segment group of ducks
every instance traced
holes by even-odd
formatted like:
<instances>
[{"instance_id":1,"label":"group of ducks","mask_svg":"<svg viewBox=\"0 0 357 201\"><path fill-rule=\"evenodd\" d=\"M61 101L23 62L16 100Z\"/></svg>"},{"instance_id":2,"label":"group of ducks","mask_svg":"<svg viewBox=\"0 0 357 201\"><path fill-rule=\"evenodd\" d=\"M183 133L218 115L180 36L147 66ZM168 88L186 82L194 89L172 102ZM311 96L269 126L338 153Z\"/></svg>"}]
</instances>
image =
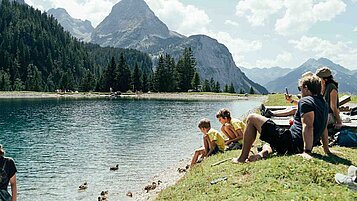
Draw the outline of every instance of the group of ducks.
<instances>
[{"instance_id":1,"label":"group of ducks","mask_svg":"<svg viewBox=\"0 0 357 201\"><path fill-rule=\"evenodd\" d=\"M190 165L186 165L185 168L180 168L180 167L176 170L180 173L182 173L187 172L187 171L190 167Z\"/></svg>"},{"instance_id":2,"label":"group of ducks","mask_svg":"<svg viewBox=\"0 0 357 201\"><path fill-rule=\"evenodd\" d=\"M102 191L99 197L98 196L98 201L104 201L108 200L108 193L109 195L108 191ZM79 186L79 190L86 190L88 188L88 184L89 183L85 182ZM119 165L117 164L117 165L109 168L111 169L109 170L114 171L119 169Z\"/></svg>"},{"instance_id":3,"label":"group of ducks","mask_svg":"<svg viewBox=\"0 0 357 201\"><path fill-rule=\"evenodd\" d=\"M145 189L147 193L151 190L153 190L162 183L161 180L158 180L158 182L152 182L152 184L145 186L144 191ZM98 201L104 201L108 200L108 195L109 195L108 191L102 191L99 197L98 196ZM88 188L88 184L89 183L85 182L79 186L79 190L86 190ZM111 172L112 171L115 171L119 169L119 165L117 164L116 166L110 167ZM129 197L131 197L133 196L132 192L128 191L126 195Z\"/></svg>"}]
</instances>

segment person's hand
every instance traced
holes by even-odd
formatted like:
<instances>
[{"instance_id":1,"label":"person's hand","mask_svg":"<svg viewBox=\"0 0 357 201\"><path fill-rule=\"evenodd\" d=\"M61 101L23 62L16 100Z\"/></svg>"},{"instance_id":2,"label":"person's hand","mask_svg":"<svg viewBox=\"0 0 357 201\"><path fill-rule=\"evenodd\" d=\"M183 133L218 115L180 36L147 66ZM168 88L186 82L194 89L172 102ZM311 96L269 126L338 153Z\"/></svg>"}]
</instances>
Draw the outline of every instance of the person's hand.
<instances>
[{"instance_id":1,"label":"person's hand","mask_svg":"<svg viewBox=\"0 0 357 201\"><path fill-rule=\"evenodd\" d=\"M336 123L334 126L335 129L339 129L343 126L342 123Z\"/></svg>"},{"instance_id":2,"label":"person's hand","mask_svg":"<svg viewBox=\"0 0 357 201\"><path fill-rule=\"evenodd\" d=\"M285 98L286 101L290 103L292 100L292 95L290 94L284 94Z\"/></svg>"},{"instance_id":3,"label":"person's hand","mask_svg":"<svg viewBox=\"0 0 357 201\"><path fill-rule=\"evenodd\" d=\"M310 160L313 158L310 154L309 154L304 152L300 154L297 154L305 159Z\"/></svg>"}]
</instances>

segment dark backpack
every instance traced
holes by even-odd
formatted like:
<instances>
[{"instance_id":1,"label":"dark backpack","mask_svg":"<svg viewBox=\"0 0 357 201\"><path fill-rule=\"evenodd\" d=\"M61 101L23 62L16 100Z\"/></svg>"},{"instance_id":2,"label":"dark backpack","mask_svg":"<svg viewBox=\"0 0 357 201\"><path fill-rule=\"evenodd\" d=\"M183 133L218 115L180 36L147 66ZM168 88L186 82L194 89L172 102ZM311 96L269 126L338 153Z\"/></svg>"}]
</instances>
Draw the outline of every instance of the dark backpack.
<instances>
[{"instance_id":1,"label":"dark backpack","mask_svg":"<svg viewBox=\"0 0 357 201\"><path fill-rule=\"evenodd\" d=\"M349 147L357 147L357 133L346 129L336 133L334 137L335 139L335 143L340 146Z\"/></svg>"}]
</instances>

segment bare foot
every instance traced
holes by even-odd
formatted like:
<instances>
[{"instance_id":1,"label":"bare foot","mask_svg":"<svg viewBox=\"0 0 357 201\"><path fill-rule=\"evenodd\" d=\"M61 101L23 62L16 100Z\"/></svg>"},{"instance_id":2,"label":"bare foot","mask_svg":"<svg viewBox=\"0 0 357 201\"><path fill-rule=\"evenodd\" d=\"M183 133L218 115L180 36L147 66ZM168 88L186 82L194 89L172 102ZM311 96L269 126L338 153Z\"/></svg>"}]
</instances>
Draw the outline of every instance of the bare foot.
<instances>
[{"instance_id":1,"label":"bare foot","mask_svg":"<svg viewBox=\"0 0 357 201\"><path fill-rule=\"evenodd\" d=\"M263 156L258 153L259 154L255 154L248 157L248 161L250 162L254 162L260 160L264 159L263 158Z\"/></svg>"},{"instance_id":2,"label":"bare foot","mask_svg":"<svg viewBox=\"0 0 357 201\"><path fill-rule=\"evenodd\" d=\"M240 158L232 158L232 163L237 164L244 163L247 161L241 161Z\"/></svg>"}]
</instances>

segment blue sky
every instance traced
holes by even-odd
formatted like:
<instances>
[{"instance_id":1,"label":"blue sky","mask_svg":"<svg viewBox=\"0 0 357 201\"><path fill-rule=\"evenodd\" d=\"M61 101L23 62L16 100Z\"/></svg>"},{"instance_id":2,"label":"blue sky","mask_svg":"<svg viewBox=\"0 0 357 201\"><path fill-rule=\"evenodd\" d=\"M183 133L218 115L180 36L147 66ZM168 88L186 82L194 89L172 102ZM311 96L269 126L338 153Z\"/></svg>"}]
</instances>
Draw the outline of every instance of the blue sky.
<instances>
[{"instance_id":1,"label":"blue sky","mask_svg":"<svg viewBox=\"0 0 357 201\"><path fill-rule=\"evenodd\" d=\"M231 53L237 66L252 67L271 67L275 66L295 68L299 66L309 58L316 58L325 57L330 59L334 62L352 70L357 70L357 0L234 0L145 0L154 13L172 30L187 36L195 34L204 34L216 39L227 46ZM24 0L28 4L45 11L51 8L61 7L66 9L73 18L90 20L95 27L110 13L112 6L120 0L74 0L70 1L56 0Z\"/></svg>"}]
</instances>

